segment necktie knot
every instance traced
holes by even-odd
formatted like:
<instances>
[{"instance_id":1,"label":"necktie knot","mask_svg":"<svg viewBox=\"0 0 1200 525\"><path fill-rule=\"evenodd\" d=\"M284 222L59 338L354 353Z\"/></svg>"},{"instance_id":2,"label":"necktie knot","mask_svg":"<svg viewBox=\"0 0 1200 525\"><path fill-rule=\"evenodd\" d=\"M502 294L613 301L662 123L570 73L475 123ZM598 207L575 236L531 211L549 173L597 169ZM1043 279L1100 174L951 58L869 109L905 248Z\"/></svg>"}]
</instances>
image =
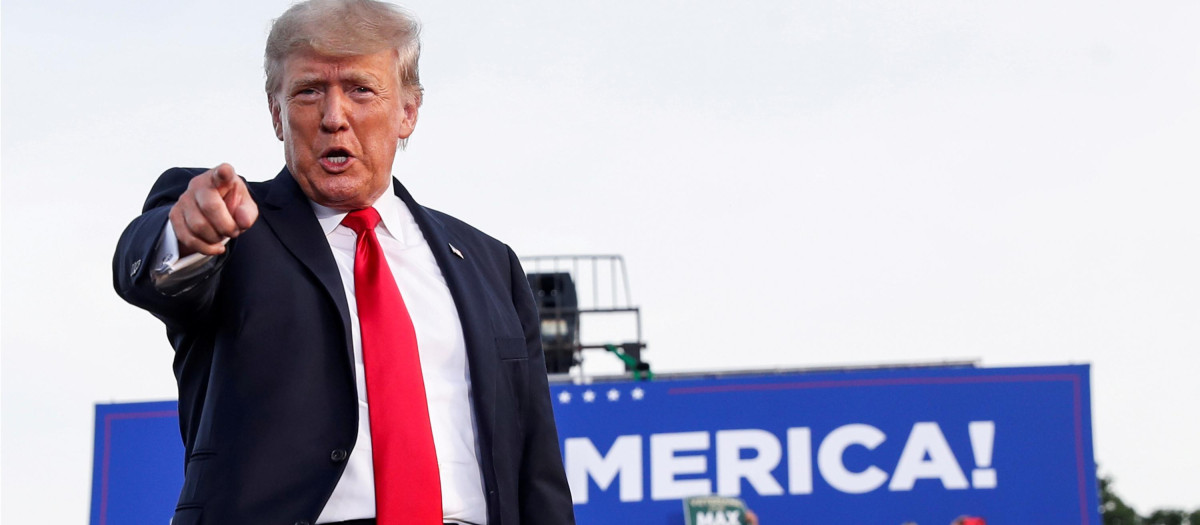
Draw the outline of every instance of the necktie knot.
<instances>
[{"instance_id":1,"label":"necktie knot","mask_svg":"<svg viewBox=\"0 0 1200 525\"><path fill-rule=\"evenodd\" d=\"M366 231L373 231L377 224L382 220L376 208L370 207L351 212L342 220L342 224L355 231L357 235L361 235Z\"/></svg>"}]
</instances>

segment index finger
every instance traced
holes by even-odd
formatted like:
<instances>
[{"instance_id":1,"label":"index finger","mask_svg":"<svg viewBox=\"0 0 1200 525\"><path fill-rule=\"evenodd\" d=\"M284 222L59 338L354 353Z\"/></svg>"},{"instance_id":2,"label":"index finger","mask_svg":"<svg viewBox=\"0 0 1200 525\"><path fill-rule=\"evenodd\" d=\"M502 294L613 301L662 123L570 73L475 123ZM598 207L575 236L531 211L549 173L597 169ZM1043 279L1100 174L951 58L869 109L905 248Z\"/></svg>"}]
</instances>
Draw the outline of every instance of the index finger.
<instances>
[{"instance_id":1,"label":"index finger","mask_svg":"<svg viewBox=\"0 0 1200 525\"><path fill-rule=\"evenodd\" d=\"M227 163L222 163L212 170L212 178L213 186L221 191L222 197L230 189L232 189L236 184L238 177L233 167Z\"/></svg>"}]
</instances>

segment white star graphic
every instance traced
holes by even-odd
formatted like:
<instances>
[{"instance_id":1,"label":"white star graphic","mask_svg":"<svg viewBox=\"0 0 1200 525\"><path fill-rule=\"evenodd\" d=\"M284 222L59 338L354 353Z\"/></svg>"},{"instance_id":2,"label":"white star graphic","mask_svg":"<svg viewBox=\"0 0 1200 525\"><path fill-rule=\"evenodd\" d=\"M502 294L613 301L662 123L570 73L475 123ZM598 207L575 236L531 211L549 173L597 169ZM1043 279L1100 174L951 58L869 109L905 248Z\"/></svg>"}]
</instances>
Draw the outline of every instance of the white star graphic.
<instances>
[{"instance_id":1,"label":"white star graphic","mask_svg":"<svg viewBox=\"0 0 1200 525\"><path fill-rule=\"evenodd\" d=\"M620 396L620 392L616 388L610 389L607 393L607 397L609 401L615 401L619 400Z\"/></svg>"},{"instance_id":2,"label":"white star graphic","mask_svg":"<svg viewBox=\"0 0 1200 525\"><path fill-rule=\"evenodd\" d=\"M561 404L565 404L570 403L572 397L570 392L564 390L559 394L558 398Z\"/></svg>"},{"instance_id":3,"label":"white star graphic","mask_svg":"<svg viewBox=\"0 0 1200 525\"><path fill-rule=\"evenodd\" d=\"M584 402L589 403L593 402L596 396L594 391L589 389L584 392L583 397Z\"/></svg>"},{"instance_id":4,"label":"white star graphic","mask_svg":"<svg viewBox=\"0 0 1200 525\"><path fill-rule=\"evenodd\" d=\"M639 387L634 389L633 389L631 393L631 397L635 400L639 400L643 399L645 394L644 390Z\"/></svg>"}]
</instances>

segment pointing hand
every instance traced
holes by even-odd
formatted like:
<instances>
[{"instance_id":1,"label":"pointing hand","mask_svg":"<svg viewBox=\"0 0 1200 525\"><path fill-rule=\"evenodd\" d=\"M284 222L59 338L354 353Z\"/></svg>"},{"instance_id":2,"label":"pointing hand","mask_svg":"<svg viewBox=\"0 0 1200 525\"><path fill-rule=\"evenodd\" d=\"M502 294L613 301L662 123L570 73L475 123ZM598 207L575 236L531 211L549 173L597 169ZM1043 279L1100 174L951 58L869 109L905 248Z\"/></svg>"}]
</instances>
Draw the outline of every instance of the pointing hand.
<instances>
[{"instance_id":1,"label":"pointing hand","mask_svg":"<svg viewBox=\"0 0 1200 525\"><path fill-rule=\"evenodd\" d=\"M181 257L197 252L206 255L218 255L225 252L224 241L229 238L235 238L253 225L258 216L258 209L249 192L245 183L236 173L231 165L224 163L191 179L188 188L171 209L169 216L178 241Z\"/></svg>"}]
</instances>

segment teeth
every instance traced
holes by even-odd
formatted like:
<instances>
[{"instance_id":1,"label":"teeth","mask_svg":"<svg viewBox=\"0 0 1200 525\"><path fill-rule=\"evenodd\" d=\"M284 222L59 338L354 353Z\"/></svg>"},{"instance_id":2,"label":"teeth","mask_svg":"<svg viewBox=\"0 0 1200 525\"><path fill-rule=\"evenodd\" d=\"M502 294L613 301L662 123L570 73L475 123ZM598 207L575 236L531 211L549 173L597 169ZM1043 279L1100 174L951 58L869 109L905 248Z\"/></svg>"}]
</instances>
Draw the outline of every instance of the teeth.
<instances>
[{"instance_id":1,"label":"teeth","mask_svg":"<svg viewBox=\"0 0 1200 525\"><path fill-rule=\"evenodd\" d=\"M330 156L326 158L328 162L335 164L340 164L344 163L348 160L348 156Z\"/></svg>"}]
</instances>

